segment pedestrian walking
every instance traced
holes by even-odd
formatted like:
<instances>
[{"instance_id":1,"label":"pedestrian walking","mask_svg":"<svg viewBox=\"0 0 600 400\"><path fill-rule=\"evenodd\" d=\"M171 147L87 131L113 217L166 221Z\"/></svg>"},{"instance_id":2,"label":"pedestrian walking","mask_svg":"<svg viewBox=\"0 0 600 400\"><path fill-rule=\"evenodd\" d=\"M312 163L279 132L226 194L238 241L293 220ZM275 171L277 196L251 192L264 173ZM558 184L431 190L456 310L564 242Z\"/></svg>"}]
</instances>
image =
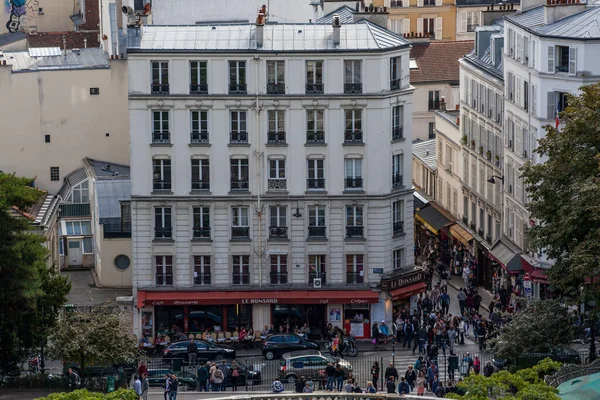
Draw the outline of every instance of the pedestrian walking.
<instances>
[{"instance_id":1,"label":"pedestrian walking","mask_svg":"<svg viewBox=\"0 0 600 400\"><path fill-rule=\"evenodd\" d=\"M380 369L379 362L377 361L375 361L371 368L371 370L372 382L377 390L379 378L380 373Z\"/></svg>"},{"instance_id":2,"label":"pedestrian walking","mask_svg":"<svg viewBox=\"0 0 600 400\"><path fill-rule=\"evenodd\" d=\"M440 296L440 302L442 311L442 315L447 315L449 311L450 301L450 297L448 293L444 290Z\"/></svg>"},{"instance_id":3,"label":"pedestrian walking","mask_svg":"<svg viewBox=\"0 0 600 400\"><path fill-rule=\"evenodd\" d=\"M392 394L396 393L396 385L393 376L390 376L387 381L386 386L387 392L388 394Z\"/></svg>"},{"instance_id":4,"label":"pedestrian walking","mask_svg":"<svg viewBox=\"0 0 600 400\"><path fill-rule=\"evenodd\" d=\"M466 323L464 319L461 319L459 323L458 330L459 339L459 343L460 345L464 345L464 340L466 332Z\"/></svg>"},{"instance_id":5,"label":"pedestrian walking","mask_svg":"<svg viewBox=\"0 0 600 400\"><path fill-rule=\"evenodd\" d=\"M457 294L457 299L459 303L459 305L461 316L464 315L465 310L466 294L463 290L463 288L460 288L459 292Z\"/></svg>"},{"instance_id":6,"label":"pedestrian walking","mask_svg":"<svg viewBox=\"0 0 600 400\"><path fill-rule=\"evenodd\" d=\"M334 387L334 383L336 374L336 369L334 365L334 363L331 363L326 367L325 372L327 378L326 389L327 391L332 392Z\"/></svg>"},{"instance_id":7,"label":"pedestrian walking","mask_svg":"<svg viewBox=\"0 0 600 400\"><path fill-rule=\"evenodd\" d=\"M67 374L69 391L71 392L77 389L80 380L79 376L72 368L68 368Z\"/></svg>"},{"instance_id":8,"label":"pedestrian walking","mask_svg":"<svg viewBox=\"0 0 600 400\"><path fill-rule=\"evenodd\" d=\"M417 377L417 373L416 372L413 368L413 366L409 365L407 370L405 373L405 379L409 386L411 391L414 389Z\"/></svg>"},{"instance_id":9,"label":"pedestrian walking","mask_svg":"<svg viewBox=\"0 0 600 400\"><path fill-rule=\"evenodd\" d=\"M423 372L419 372L419 374L416 380L417 391L417 395L419 396L423 396L425 389L425 378Z\"/></svg>"},{"instance_id":10,"label":"pedestrian walking","mask_svg":"<svg viewBox=\"0 0 600 400\"><path fill-rule=\"evenodd\" d=\"M223 375L223 379L221 385L221 391L226 391L227 381L230 377L230 370L225 360L223 360L220 369L222 371Z\"/></svg>"},{"instance_id":11,"label":"pedestrian walking","mask_svg":"<svg viewBox=\"0 0 600 400\"><path fill-rule=\"evenodd\" d=\"M407 320L407 321L404 325L404 333L405 337L403 345L403 348L406 347L410 349L411 348L411 344L414 332L414 325L411 320Z\"/></svg>"},{"instance_id":12,"label":"pedestrian walking","mask_svg":"<svg viewBox=\"0 0 600 400\"><path fill-rule=\"evenodd\" d=\"M397 370L394 365L392 361L390 361L389 366L390 367L387 367L385 371L385 376L387 382L391 376L392 377L393 377L395 383L397 381L399 376Z\"/></svg>"},{"instance_id":13,"label":"pedestrian walking","mask_svg":"<svg viewBox=\"0 0 600 400\"><path fill-rule=\"evenodd\" d=\"M450 353L452 356L454 353L454 345L456 340L457 334L457 333L453 324L450 324L447 334L448 342Z\"/></svg>"},{"instance_id":14,"label":"pedestrian walking","mask_svg":"<svg viewBox=\"0 0 600 400\"><path fill-rule=\"evenodd\" d=\"M208 386L209 376L209 370L210 366L207 362L205 365L201 365L198 369L198 380L199 390L200 392L204 391L208 392L209 390Z\"/></svg>"},{"instance_id":15,"label":"pedestrian walking","mask_svg":"<svg viewBox=\"0 0 600 400\"><path fill-rule=\"evenodd\" d=\"M196 364L197 356L197 347L195 343L193 338L192 337L189 341L187 348L188 360L191 366Z\"/></svg>"},{"instance_id":16,"label":"pedestrian walking","mask_svg":"<svg viewBox=\"0 0 600 400\"><path fill-rule=\"evenodd\" d=\"M169 395L170 400L175 400L177 399L178 387L179 382L175 374L172 374L171 376L170 391Z\"/></svg>"},{"instance_id":17,"label":"pedestrian walking","mask_svg":"<svg viewBox=\"0 0 600 400\"><path fill-rule=\"evenodd\" d=\"M221 390L221 386L224 380L224 376L223 371L220 370L218 366L215 365L216 368L212 374L211 378L212 382L212 392L216 392Z\"/></svg>"},{"instance_id":18,"label":"pedestrian walking","mask_svg":"<svg viewBox=\"0 0 600 400\"><path fill-rule=\"evenodd\" d=\"M171 378L170 374L167 373L165 376L164 393L164 400L169 400L170 398L170 390Z\"/></svg>"},{"instance_id":19,"label":"pedestrian walking","mask_svg":"<svg viewBox=\"0 0 600 400\"><path fill-rule=\"evenodd\" d=\"M411 390L411 389L410 385L406 382L406 378L405 377L401 377L401 381L398 386L398 394L410 394Z\"/></svg>"},{"instance_id":20,"label":"pedestrian walking","mask_svg":"<svg viewBox=\"0 0 600 400\"><path fill-rule=\"evenodd\" d=\"M485 341L486 335L486 329L483 323L481 322L480 322L477 328L477 335L479 347L479 351L481 352L485 351L486 347Z\"/></svg>"},{"instance_id":21,"label":"pedestrian walking","mask_svg":"<svg viewBox=\"0 0 600 400\"><path fill-rule=\"evenodd\" d=\"M142 394L141 396L142 400L148 400L149 386L149 381L147 377L147 374L143 374L142 377L141 387L142 389Z\"/></svg>"},{"instance_id":22,"label":"pedestrian walking","mask_svg":"<svg viewBox=\"0 0 600 400\"><path fill-rule=\"evenodd\" d=\"M336 366L336 370L335 375L337 387L337 391L340 392L342 391L345 374L339 363Z\"/></svg>"},{"instance_id":23,"label":"pedestrian walking","mask_svg":"<svg viewBox=\"0 0 600 400\"><path fill-rule=\"evenodd\" d=\"M141 380L139 375L136 375L133 387L133 389L138 397L138 399L141 398L142 394L142 385Z\"/></svg>"},{"instance_id":24,"label":"pedestrian walking","mask_svg":"<svg viewBox=\"0 0 600 400\"><path fill-rule=\"evenodd\" d=\"M239 367L235 360L234 360L229 371L230 378L232 387L232 391L237 391L238 381L241 374L239 373L241 372Z\"/></svg>"}]
</instances>

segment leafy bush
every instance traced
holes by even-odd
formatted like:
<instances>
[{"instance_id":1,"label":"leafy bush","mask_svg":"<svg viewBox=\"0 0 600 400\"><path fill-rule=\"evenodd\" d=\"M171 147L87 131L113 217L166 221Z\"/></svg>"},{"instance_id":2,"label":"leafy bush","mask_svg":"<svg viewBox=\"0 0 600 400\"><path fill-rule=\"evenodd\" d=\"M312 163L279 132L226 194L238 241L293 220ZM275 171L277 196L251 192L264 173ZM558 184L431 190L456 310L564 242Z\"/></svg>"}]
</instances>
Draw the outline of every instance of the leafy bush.
<instances>
[{"instance_id":1,"label":"leafy bush","mask_svg":"<svg viewBox=\"0 0 600 400\"><path fill-rule=\"evenodd\" d=\"M84 389L66 393L54 393L44 398L40 398L36 400L138 400L138 397L133 390L124 389L120 389L114 392L105 395L105 394L94 392L89 392Z\"/></svg>"}]
</instances>

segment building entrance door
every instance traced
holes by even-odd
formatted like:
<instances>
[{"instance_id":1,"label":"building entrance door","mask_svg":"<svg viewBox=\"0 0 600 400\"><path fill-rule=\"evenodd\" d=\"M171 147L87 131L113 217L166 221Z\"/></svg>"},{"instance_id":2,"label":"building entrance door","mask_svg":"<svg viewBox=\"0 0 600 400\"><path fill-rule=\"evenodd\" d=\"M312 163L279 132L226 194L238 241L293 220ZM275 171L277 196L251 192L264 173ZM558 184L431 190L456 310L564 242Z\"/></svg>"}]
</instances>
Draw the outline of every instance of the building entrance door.
<instances>
[{"instance_id":1,"label":"building entrance door","mask_svg":"<svg viewBox=\"0 0 600 400\"><path fill-rule=\"evenodd\" d=\"M82 265L82 250L81 246L82 244L80 240L74 240L68 242L68 258L70 266L78 266Z\"/></svg>"}]
</instances>

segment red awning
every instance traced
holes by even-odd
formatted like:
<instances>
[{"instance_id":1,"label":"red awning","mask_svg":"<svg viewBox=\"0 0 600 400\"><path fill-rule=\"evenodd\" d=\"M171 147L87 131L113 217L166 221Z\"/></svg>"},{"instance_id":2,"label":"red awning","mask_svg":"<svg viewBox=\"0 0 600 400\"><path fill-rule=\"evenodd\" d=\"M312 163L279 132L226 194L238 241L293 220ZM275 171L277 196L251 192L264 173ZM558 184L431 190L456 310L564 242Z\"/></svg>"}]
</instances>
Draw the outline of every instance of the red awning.
<instances>
[{"instance_id":1,"label":"red awning","mask_svg":"<svg viewBox=\"0 0 600 400\"><path fill-rule=\"evenodd\" d=\"M390 291L393 300L400 300L425 291L427 287L426 283L420 282L401 288Z\"/></svg>"},{"instance_id":2,"label":"red awning","mask_svg":"<svg viewBox=\"0 0 600 400\"><path fill-rule=\"evenodd\" d=\"M279 291L247 291L243 292L223 291L183 292L155 292L140 290L137 294L137 303L138 309L147 305L215 305L240 304L357 304L377 303L379 299L379 293L368 290L301 290Z\"/></svg>"},{"instance_id":3,"label":"red awning","mask_svg":"<svg viewBox=\"0 0 600 400\"><path fill-rule=\"evenodd\" d=\"M534 283L548 284L548 277L544 269L535 268L530 274L531 277Z\"/></svg>"}]
</instances>

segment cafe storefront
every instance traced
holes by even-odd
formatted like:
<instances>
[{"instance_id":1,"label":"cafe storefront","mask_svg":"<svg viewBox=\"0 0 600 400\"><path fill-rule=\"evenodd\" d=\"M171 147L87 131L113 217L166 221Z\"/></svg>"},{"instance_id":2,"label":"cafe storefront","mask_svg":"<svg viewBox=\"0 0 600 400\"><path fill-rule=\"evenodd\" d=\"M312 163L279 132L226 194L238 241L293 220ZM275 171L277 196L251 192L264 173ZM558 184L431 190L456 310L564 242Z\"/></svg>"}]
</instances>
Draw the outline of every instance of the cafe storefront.
<instances>
[{"instance_id":1,"label":"cafe storefront","mask_svg":"<svg viewBox=\"0 0 600 400\"><path fill-rule=\"evenodd\" d=\"M380 291L364 290L305 290L283 291L236 291L170 292L138 290L136 303L140 320L136 322L136 333L151 336L162 334L170 335L174 332L180 332L185 334L238 332L242 327L264 332L265 328L274 325L275 330L279 331L280 326L286 331L301 327L306 323L311 330L311 336L324 334L328 323L343 329L345 317L362 317L368 321L370 316L370 305L380 302Z\"/></svg>"},{"instance_id":2,"label":"cafe storefront","mask_svg":"<svg viewBox=\"0 0 600 400\"><path fill-rule=\"evenodd\" d=\"M382 277L381 286L383 290L388 291L391 297L393 309L393 314L394 320L403 309L411 313L417 309L417 302L419 294L425 292L427 288L425 281L426 276L425 271L419 268L409 270L397 270L387 276Z\"/></svg>"}]
</instances>

